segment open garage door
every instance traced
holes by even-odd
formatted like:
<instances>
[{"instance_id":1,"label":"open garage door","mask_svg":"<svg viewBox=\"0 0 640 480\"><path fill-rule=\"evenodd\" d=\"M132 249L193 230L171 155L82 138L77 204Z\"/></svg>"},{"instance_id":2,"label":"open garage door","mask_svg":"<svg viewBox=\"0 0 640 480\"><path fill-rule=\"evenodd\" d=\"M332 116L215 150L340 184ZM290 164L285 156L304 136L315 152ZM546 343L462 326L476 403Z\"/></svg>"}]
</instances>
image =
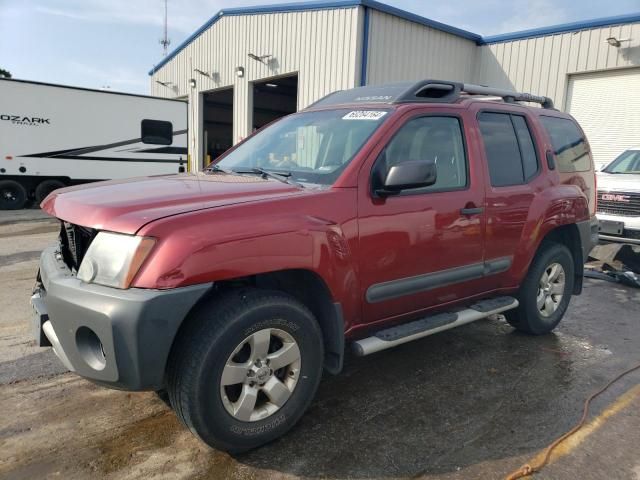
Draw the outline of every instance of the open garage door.
<instances>
[{"instance_id":1,"label":"open garage door","mask_svg":"<svg viewBox=\"0 0 640 480\"><path fill-rule=\"evenodd\" d=\"M567 103L567 111L576 118L584 130L591 146L596 167L607 164L626 149L640 145L640 67L621 70L573 75L569 79Z\"/></svg>"},{"instance_id":2,"label":"open garage door","mask_svg":"<svg viewBox=\"0 0 640 480\"><path fill-rule=\"evenodd\" d=\"M298 78L296 74L292 76L281 77L253 83L253 129L256 130L278 118L296 112L297 108Z\"/></svg>"},{"instance_id":3,"label":"open garage door","mask_svg":"<svg viewBox=\"0 0 640 480\"><path fill-rule=\"evenodd\" d=\"M203 135L202 133L203 144L204 160L205 166L224 152L233 145L233 99L234 95L233 88L229 88L203 93Z\"/></svg>"}]
</instances>

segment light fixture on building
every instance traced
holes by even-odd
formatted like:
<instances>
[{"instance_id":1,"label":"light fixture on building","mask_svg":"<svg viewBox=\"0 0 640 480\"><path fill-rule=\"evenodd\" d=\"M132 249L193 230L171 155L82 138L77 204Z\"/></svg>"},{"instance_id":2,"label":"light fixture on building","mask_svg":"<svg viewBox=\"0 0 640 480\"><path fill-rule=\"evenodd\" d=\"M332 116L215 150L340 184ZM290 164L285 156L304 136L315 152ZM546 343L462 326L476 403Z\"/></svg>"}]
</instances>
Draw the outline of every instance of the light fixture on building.
<instances>
[{"instance_id":1,"label":"light fixture on building","mask_svg":"<svg viewBox=\"0 0 640 480\"><path fill-rule=\"evenodd\" d=\"M196 86L196 80L193 78L192 77L189 81L189 83L191 87L191 88L195 88Z\"/></svg>"},{"instance_id":2,"label":"light fixture on building","mask_svg":"<svg viewBox=\"0 0 640 480\"><path fill-rule=\"evenodd\" d=\"M238 67L236 67L235 72L236 76L242 78L240 77L244 77L245 70L244 67L240 66Z\"/></svg>"},{"instance_id":3,"label":"light fixture on building","mask_svg":"<svg viewBox=\"0 0 640 480\"><path fill-rule=\"evenodd\" d=\"M164 82L157 80L156 79L156 83L162 86L169 88L173 88L173 83L171 82Z\"/></svg>"},{"instance_id":4,"label":"light fixture on building","mask_svg":"<svg viewBox=\"0 0 640 480\"><path fill-rule=\"evenodd\" d=\"M265 60L266 60L273 56L269 54L267 55L263 55L259 56L255 54L251 53L248 53L248 56L253 59L261 63L266 64Z\"/></svg>"},{"instance_id":5,"label":"light fixture on building","mask_svg":"<svg viewBox=\"0 0 640 480\"><path fill-rule=\"evenodd\" d=\"M271 88L276 88L279 86L276 84L270 83L266 83L265 86Z\"/></svg>"},{"instance_id":6,"label":"light fixture on building","mask_svg":"<svg viewBox=\"0 0 640 480\"><path fill-rule=\"evenodd\" d=\"M606 41L609 45L617 48L621 47L622 42L628 42L632 39L621 39L619 40L615 37L610 37L606 39Z\"/></svg>"}]
</instances>

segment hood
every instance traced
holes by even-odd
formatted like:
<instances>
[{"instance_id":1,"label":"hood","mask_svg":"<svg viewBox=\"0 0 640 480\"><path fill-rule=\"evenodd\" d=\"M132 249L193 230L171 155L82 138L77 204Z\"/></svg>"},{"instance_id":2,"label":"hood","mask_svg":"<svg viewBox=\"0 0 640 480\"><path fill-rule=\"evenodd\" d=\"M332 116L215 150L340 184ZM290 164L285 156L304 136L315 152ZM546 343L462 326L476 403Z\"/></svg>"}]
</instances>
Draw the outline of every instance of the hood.
<instances>
[{"instance_id":1,"label":"hood","mask_svg":"<svg viewBox=\"0 0 640 480\"><path fill-rule=\"evenodd\" d=\"M597 184L598 190L609 191L640 192L640 174L612 174L604 172L597 172Z\"/></svg>"},{"instance_id":2,"label":"hood","mask_svg":"<svg viewBox=\"0 0 640 480\"><path fill-rule=\"evenodd\" d=\"M248 176L220 173L197 173L176 175L147 177L113 181L100 182L61 189L54 192L43 201L41 206L46 212L67 222L91 228L133 234L146 224L161 218L197 210L262 200L290 195L302 194L303 190L298 187L270 179L264 179L258 176Z\"/></svg>"}]
</instances>

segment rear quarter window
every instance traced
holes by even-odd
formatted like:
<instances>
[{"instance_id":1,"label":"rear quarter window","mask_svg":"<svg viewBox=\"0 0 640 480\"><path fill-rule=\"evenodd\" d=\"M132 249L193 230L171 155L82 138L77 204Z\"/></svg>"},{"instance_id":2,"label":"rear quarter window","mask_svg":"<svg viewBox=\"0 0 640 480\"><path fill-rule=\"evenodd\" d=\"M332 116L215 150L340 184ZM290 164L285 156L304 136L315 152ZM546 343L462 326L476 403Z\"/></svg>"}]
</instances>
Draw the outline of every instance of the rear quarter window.
<instances>
[{"instance_id":1,"label":"rear quarter window","mask_svg":"<svg viewBox=\"0 0 640 480\"><path fill-rule=\"evenodd\" d=\"M592 162L590 153L585 139L575 122L569 119L555 117L541 116L540 119L542 124L549 136L553 147L559 172L565 173L589 171L592 167Z\"/></svg>"}]
</instances>

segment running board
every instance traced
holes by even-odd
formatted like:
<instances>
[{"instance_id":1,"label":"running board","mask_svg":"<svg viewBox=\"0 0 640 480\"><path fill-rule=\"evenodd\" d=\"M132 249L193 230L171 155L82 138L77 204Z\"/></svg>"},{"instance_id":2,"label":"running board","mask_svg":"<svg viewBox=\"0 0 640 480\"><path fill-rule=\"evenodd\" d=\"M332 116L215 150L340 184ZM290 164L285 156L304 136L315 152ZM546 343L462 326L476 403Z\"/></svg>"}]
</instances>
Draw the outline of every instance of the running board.
<instances>
[{"instance_id":1,"label":"running board","mask_svg":"<svg viewBox=\"0 0 640 480\"><path fill-rule=\"evenodd\" d=\"M440 332L460 326L518 307L519 303L515 298L507 296L501 296L477 302L469 307L455 312L448 312L438 314L408 323L379 331L373 336L353 342L355 354L359 356L364 356Z\"/></svg>"}]
</instances>

